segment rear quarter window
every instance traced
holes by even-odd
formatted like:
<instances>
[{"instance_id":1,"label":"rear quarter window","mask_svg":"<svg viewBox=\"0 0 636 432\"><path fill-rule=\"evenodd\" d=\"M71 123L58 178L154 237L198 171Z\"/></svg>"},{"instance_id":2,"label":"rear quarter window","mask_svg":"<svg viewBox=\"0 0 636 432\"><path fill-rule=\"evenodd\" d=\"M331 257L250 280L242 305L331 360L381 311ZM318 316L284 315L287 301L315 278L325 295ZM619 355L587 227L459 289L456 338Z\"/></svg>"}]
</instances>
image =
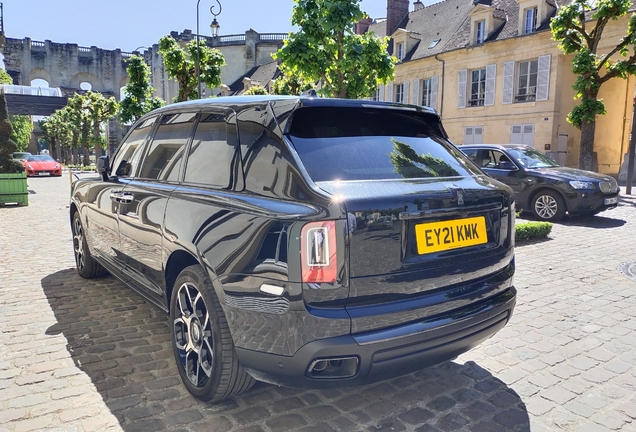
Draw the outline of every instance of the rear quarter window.
<instances>
[{"instance_id":1,"label":"rear quarter window","mask_svg":"<svg viewBox=\"0 0 636 432\"><path fill-rule=\"evenodd\" d=\"M288 136L313 181L393 179L410 178L461 177L480 174L464 155L439 134L437 127L438 118L431 114L412 111L371 108L322 107L308 107L297 110L293 116Z\"/></svg>"}]
</instances>

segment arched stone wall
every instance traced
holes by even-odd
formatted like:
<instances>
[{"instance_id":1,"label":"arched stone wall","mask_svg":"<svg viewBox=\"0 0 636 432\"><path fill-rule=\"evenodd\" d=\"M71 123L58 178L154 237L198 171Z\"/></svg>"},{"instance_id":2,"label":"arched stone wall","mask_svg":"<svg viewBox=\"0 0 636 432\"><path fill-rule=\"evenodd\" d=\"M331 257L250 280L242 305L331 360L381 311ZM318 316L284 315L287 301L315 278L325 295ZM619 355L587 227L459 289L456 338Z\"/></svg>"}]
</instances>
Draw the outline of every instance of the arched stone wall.
<instances>
[{"instance_id":1,"label":"arched stone wall","mask_svg":"<svg viewBox=\"0 0 636 432\"><path fill-rule=\"evenodd\" d=\"M93 74L85 72L81 72L70 78L68 87L80 89L80 83L87 82L91 84L91 90L98 92L107 92L103 82L100 78ZM114 93L118 93L118 89L117 91Z\"/></svg>"},{"instance_id":2,"label":"arched stone wall","mask_svg":"<svg viewBox=\"0 0 636 432\"><path fill-rule=\"evenodd\" d=\"M51 86L51 76L48 70L47 70L43 68L34 68L29 72L28 77L29 77L27 81L26 85L30 85L31 82L36 79L41 79L46 81L50 84L48 85Z\"/></svg>"}]
</instances>

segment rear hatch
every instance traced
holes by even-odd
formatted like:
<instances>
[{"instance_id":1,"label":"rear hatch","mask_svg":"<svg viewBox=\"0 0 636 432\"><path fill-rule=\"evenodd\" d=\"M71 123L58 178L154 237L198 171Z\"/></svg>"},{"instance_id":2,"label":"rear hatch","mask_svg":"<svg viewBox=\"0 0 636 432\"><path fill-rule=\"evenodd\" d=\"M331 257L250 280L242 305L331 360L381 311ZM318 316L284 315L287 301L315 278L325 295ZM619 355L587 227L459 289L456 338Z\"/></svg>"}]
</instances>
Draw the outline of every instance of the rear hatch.
<instances>
[{"instance_id":1,"label":"rear hatch","mask_svg":"<svg viewBox=\"0 0 636 432\"><path fill-rule=\"evenodd\" d=\"M436 115L396 110L348 109L323 111L315 108L298 110L293 119L289 137L314 183L346 207L349 292L346 307L352 319L353 333L393 326L450 312L496 295L510 286L513 267L513 229L512 196L509 188L483 174L447 140Z\"/></svg>"}]
</instances>

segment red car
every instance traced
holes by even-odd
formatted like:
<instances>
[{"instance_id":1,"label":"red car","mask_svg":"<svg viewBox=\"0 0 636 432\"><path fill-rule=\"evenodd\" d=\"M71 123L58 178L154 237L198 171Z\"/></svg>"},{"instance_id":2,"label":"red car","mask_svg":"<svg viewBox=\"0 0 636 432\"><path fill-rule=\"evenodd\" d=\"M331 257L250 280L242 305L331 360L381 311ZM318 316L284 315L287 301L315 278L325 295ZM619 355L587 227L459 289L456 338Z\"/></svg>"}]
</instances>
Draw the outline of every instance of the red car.
<instances>
[{"instance_id":1,"label":"red car","mask_svg":"<svg viewBox=\"0 0 636 432\"><path fill-rule=\"evenodd\" d=\"M24 166L28 177L29 176L46 176L44 175L58 176L62 176L62 165L50 156L46 155L31 155L21 161Z\"/></svg>"}]
</instances>

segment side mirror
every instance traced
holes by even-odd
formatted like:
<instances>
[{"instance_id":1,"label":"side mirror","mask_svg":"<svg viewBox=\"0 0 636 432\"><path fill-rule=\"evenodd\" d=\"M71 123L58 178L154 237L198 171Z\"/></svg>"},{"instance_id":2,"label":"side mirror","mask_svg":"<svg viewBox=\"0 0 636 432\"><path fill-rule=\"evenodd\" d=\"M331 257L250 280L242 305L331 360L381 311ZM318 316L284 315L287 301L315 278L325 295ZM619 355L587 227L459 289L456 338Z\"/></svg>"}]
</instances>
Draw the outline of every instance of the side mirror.
<instances>
[{"instance_id":1,"label":"side mirror","mask_svg":"<svg viewBox=\"0 0 636 432\"><path fill-rule=\"evenodd\" d=\"M509 170L509 171L517 169L516 168L516 167L512 162L508 161L500 161L499 164L498 168L504 170Z\"/></svg>"},{"instance_id":2,"label":"side mirror","mask_svg":"<svg viewBox=\"0 0 636 432\"><path fill-rule=\"evenodd\" d=\"M108 180L108 174L109 160L108 156L102 156L97 159L96 164L96 171L101 175L103 180L106 181Z\"/></svg>"}]
</instances>

